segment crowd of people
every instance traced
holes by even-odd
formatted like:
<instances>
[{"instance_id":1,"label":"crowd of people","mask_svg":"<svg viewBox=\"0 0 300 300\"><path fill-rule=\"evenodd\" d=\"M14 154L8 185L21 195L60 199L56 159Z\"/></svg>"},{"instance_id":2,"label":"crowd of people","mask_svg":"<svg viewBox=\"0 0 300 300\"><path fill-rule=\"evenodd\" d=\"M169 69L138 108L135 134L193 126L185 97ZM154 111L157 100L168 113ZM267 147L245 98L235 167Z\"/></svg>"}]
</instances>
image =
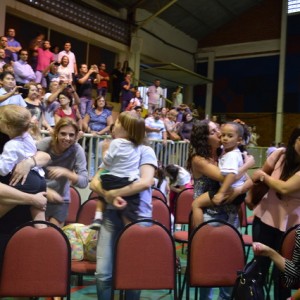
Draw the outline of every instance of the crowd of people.
<instances>
[{"instance_id":1,"label":"crowd of people","mask_svg":"<svg viewBox=\"0 0 300 300\"><path fill-rule=\"evenodd\" d=\"M195 226L204 221L215 218L222 219L239 228L239 207L254 182L261 181L269 187L269 191L254 209L253 237L255 254L269 257L275 260L277 267L288 276L294 264L284 261L272 252L279 249L280 239L288 228L300 223L299 193L300 189L300 128L295 128L285 149L274 147L268 151L268 157L261 170L255 171L251 179L246 173L254 164L254 157L244 152L246 145L257 145L258 135L240 120L219 124L208 119L200 120L184 102L182 87L178 86L172 95L171 109L163 106L165 98L158 78L147 89L148 104L146 116L142 117L142 113L146 106L137 87L133 85L133 72L126 60L122 66L118 61L115 69L108 73L104 61L97 65L77 64L70 42L64 43L64 50L60 51L41 35L30 43L30 49L24 49L15 39L15 29L9 28L6 36L1 36L0 53L0 184L1 188L0 203L0 254L12 231L23 222L33 219L46 219L61 227L67 218L70 199L70 184L83 188L88 186L89 179L85 150L77 142L84 133L101 136L110 133L113 138L111 142L102 142L103 163L99 166L92 165L93 171L90 188L104 198L106 203L99 203L95 216L101 229L98 241L96 279L98 299L110 299L113 244L118 234L127 223L140 218L152 217L151 196L152 183L166 195L173 213L176 194L188 187L194 187L193 222ZM169 140L187 142L191 145L186 168L173 164L165 167L159 164L157 157ZM109 91L111 95L111 101L120 103L121 111L114 123L111 107L107 105ZM270 259L261 258L261 268L265 278L268 273ZM220 288L220 299L230 299L231 288ZM212 289L201 289L201 299L212 299ZM279 276L274 289L279 300L287 296L279 290ZM144 143L145 137L148 141L161 140L154 150ZM139 291L126 292L128 299L139 299ZM42 138L40 129L48 130L50 136ZM299 264L297 260L297 272L292 274L300 277ZM93 156L99 147L93 144ZM29 59L29 52L36 54Z\"/></svg>"}]
</instances>

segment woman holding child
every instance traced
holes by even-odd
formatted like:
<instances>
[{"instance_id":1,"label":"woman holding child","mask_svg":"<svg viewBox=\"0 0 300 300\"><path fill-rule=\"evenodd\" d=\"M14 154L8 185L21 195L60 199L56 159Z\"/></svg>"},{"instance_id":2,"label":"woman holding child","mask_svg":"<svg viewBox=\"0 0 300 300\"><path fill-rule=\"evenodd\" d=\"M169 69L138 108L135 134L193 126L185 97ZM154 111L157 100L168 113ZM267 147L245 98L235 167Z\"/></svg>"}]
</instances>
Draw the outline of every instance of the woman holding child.
<instances>
[{"instance_id":1,"label":"woman holding child","mask_svg":"<svg viewBox=\"0 0 300 300\"><path fill-rule=\"evenodd\" d=\"M222 175L218 166L218 150L221 145L220 139L221 135L217 124L208 120L196 121L193 127L190 143L190 150L188 162L188 169L191 170L194 180L194 194L195 204L200 196L206 193L208 197L212 196L218 192L220 188L220 183L224 181L224 176ZM251 186L251 180L247 180L242 186L233 190L231 194L222 205L216 205L209 207L203 209L204 216L202 221L206 221L210 219L221 218L228 222L228 219L224 213L224 206L226 206L226 211L229 212L233 211L236 212L238 210L229 203L240 195L246 192ZM248 155L249 156L245 156L245 163L242 168L239 169L239 174L242 174L246 172L248 168L252 166L254 162L253 157ZM208 288L204 288L200 290L201 300L205 300L212 299L212 289ZM220 299L230 299L231 288L220 288ZM238 226L238 215L236 213L235 218L233 218L232 223L236 226ZM194 216L194 223L200 223Z\"/></svg>"},{"instance_id":2,"label":"woman holding child","mask_svg":"<svg viewBox=\"0 0 300 300\"><path fill-rule=\"evenodd\" d=\"M137 167L139 170L139 179L122 188L106 191L102 189L101 178L100 179L101 169L94 177L90 185L91 189L104 197L107 204L103 214L103 219L99 238L98 240L96 278L98 300L105 300L110 299L112 279L113 247L117 236L124 226L124 216L121 209L125 209L127 202L122 197L131 196L137 194L139 199L138 207L135 211L137 219L144 218L152 218L152 204L151 206L152 196L151 187L154 181L153 179L157 165L157 160L154 152L151 147L135 143L134 137L141 134L141 130L145 131L145 126L142 126L144 121L133 111L128 111L122 113L120 118L116 121L113 133L116 139L121 138L125 140L132 141L134 147L139 154L140 158ZM126 299L138 300L140 296L140 291L126 291ZM104 143L103 152L107 150L111 153L113 149L108 149L108 145ZM116 159L120 153L115 153ZM134 170L128 170L131 172Z\"/></svg>"}]
</instances>

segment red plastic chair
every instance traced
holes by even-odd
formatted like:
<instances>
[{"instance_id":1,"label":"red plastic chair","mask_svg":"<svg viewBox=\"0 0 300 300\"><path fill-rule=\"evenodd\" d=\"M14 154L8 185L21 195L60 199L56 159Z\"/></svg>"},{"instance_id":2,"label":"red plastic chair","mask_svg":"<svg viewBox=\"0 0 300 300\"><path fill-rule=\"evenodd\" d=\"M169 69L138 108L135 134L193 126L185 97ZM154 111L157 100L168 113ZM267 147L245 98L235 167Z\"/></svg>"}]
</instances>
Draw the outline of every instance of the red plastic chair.
<instances>
[{"instance_id":1,"label":"red plastic chair","mask_svg":"<svg viewBox=\"0 0 300 300\"><path fill-rule=\"evenodd\" d=\"M0 297L52 297L57 296L70 298L70 283L71 251L69 242L62 230L53 224L41 221L33 221L20 226L11 237L4 252L3 264L1 272L0 287ZM36 223L48 224L48 228L40 229L31 226Z\"/></svg>"},{"instance_id":2,"label":"red plastic chair","mask_svg":"<svg viewBox=\"0 0 300 300\"><path fill-rule=\"evenodd\" d=\"M92 222L94 218L96 209L96 204L98 200L90 199L86 201L80 206L80 207L77 215L76 222L79 223L87 225L90 225Z\"/></svg>"},{"instance_id":3,"label":"red plastic chair","mask_svg":"<svg viewBox=\"0 0 300 300\"><path fill-rule=\"evenodd\" d=\"M67 225L71 223L75 223L79 209L81 205L81 197L78 191L75 187L71 186L70 187L70 202L67 219L66 218L65 225Z\"/></svg>"},{"instance_id":4,"label":"red plastic chair","mask_svg":"<svg viewBox=\"0 0 300 300\"><path fill-rule=\"evenodd\" d=\"M167 203L167 199L165 195L163 194L161 190L155 187L152 187L152 198L153 196L162 200L166 203Z\"/></svg>"},{"instance_id":5,"label":"red plastic chair","mask_svg":"<svg viewBox=\"0 0 300 300\"><path fill-rule=\"evenodd\" d=\"M169 208L166 203L162 200L154 197L152 197L152 219L157 221L159 222L167 228L170 233L171 231L171 217Z\"/></svg>"},{"instance_id":6,"label":"red plastic chair","mask_svg":"<svg viewBox=\"0 0 300 300\"><path fill-rule=\"evenodd\" d=\"M113 285L111 299L114 299L114 290L120 290L120 298L123 294L124 290L152 290L169 289L174 290L174 299L177 299L176 266L176 255L174 241L169 231L158 222L148 219L142 219L127 225L120 234L115 244L113 276ZM141 226L140 222L147 222L151 224L150 226Z\"/></svg>"},{"instance_id":7,"label":"red plastic chair","mask_svg":"<svg viewBox=\"0 0 300 300\"><path fill-rule=\"evenodd\" d=\"M186 299L189 299L189 287L220 287L233 286L236 280L237 271L243 270L245 263L245 252L243 240L239 232L231 225L221 220L214 219L203 223L196 227L191 234L188 245L188 256L186 274ZM183 294L184 285L181 290ZM215 226L217 222L219 226Z\"/></svg>"},{"instance_id":8,"label":"red plastic chair","mask_svg":"<svg viewBox=\"0 0 300 300\"><path fill-rule=\"evenodd\" d=\"M245 247L247 248L246 257L248 259L250 252L250 251L252 248L253 240L252 236L248 234L248 226L247 217L246 206L244 202L243 202L240 207L240 212L239 210L240 215L240 219L241 227L244 228L245 228L245 234L242 234L242 236L244 243Z\"/></svg>"},{"instance_id":9,"label":"red plastic chair","mask_svg":"<svg viewBox=\"0 0 300 300\"><path fill-rule=\"evenodd\" d=\"M176 223L177 224L185 225L189 224L189 220L192 207L194 189L192 188L187 188L180 192L177 197L175 201L174 222L174 227ZM175 231L175 226L174 228L174 232L173 236L176 242L183 244L188 243L188 234L189 236L188 230L179 230ZM183 246L182 248L182 253L183 251Z\"/></svg>"}]
</instances>

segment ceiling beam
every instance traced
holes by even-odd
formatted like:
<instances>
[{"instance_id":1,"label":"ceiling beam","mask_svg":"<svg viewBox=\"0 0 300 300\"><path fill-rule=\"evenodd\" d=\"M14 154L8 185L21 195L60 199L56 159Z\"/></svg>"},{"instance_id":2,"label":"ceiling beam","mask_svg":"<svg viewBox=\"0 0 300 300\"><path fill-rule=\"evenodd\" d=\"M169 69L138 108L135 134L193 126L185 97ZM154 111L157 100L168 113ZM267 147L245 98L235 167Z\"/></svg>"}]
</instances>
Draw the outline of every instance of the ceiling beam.
<instances>
[{"instance_id":1,"label":"ceiling beam","mask_svg":"<svg viewBox=\"0 0 300 300\"><path fill-rule=\"evenodd\" d=\"M158 11L145 20L140 24L139 24L135 30L137 31L148 23L153 19L162 13L176 2L179 0L172 0L164 6Z\"/></svg>"}]
</instances>

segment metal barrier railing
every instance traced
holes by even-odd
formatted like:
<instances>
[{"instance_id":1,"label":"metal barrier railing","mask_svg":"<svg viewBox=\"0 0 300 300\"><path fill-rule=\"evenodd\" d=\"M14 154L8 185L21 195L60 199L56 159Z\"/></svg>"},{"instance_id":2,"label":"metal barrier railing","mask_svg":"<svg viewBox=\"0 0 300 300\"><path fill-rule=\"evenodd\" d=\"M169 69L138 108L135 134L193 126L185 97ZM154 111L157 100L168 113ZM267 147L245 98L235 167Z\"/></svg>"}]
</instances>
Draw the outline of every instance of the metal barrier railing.
<instances>
[{"instance_id":1,"label":"metal barrier railing","mask_svg":"<svg viewBox=\"0 0 300 300\"><path fill-rule=\"evenodd\" d=\"M157 159L165 166L169 164L176 164L180 166L186 167L189 149L189 143L182 141L175 141L167 140L165 147L162 140L149 140L149 145L154 149ZM84 134L84 136L78 141L81 145L85 151L87 159L87 166L90 176L93 176L101 162L102 148L102 143L104 139L111 139L110 135L95 136L91 134ZM254 156L256 162L254 168L258 168L262 166L265 161L266 157L266 147L248 147L248 152ZM48 135L48 131L42 131L43 136Z\"/></svg>"}]
</instances>

